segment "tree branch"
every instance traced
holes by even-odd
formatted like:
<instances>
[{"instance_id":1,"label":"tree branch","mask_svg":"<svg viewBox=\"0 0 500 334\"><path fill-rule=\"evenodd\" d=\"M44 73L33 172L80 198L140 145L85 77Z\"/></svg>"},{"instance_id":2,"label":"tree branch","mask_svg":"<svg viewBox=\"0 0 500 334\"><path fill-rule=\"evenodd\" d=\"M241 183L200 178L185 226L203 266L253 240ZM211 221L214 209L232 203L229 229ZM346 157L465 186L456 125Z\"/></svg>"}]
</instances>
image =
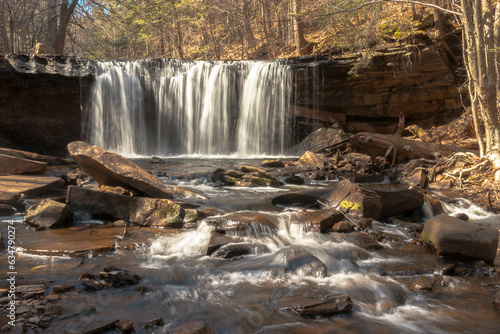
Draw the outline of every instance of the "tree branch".
<instances>
[{"instance_id":1,"label":"tree branch","mask_svg":"<svg viewBox=\"0 0 500 334\"><path fill-rule=\"evenodd\" d=\"M426 7L429 7L440 10L444 12L461 16L463 13L451 10L450 10L437 5L423 2L414 0L372 0L372 1L364 3L356 7L348 9L345 9L334 12L327 13L318 15L317 17L321 17L334 15L344 13L356 11L361 9L367 6L383 3L388 3L392 2L401 3L407 3L414 4Z\"/></svg>"}]
</instances>

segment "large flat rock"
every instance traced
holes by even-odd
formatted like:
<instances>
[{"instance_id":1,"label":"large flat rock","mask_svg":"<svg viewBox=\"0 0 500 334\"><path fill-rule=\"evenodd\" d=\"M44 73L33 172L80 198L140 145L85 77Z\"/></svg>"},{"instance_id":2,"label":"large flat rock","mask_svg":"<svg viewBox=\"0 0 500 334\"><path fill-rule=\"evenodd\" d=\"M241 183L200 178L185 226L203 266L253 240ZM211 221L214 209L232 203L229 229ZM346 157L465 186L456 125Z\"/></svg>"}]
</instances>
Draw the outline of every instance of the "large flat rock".
<instances>
[{"instance_id":1,"label":"large flat rock","mask_svg":"<svg viewBox=\"0 0 500 334\"><path fill-rule=\"evenodd\" d=\"M68 164L73 161L70 159L64 159L56 157L39 154L25 151L6 148L0 148L0 154L9 156L14 157L37 161L47 163L50 165L63 165Z\"/></svg>"},{"instance_id":2,"label":"large flat rock","mask_svg":"<svg viewBox=\"0 0 500 334\"><path fill-rule=\"evenodd\" d=\"M0 175L8 175L31 174L41 174L45 172L48 166L48 163L26 159L22 157L16 157L8 155L3 154L2 155L0 151Z\"/></svg>"},{"instance_id":3,"label":"large flat rock","mask_svg":"<svg viewBox=\"0 0 500 334\"><path fill-rule=\"evenodd\" d=\"M91 146L81 141L77 141L68 144L68 150L71 156L84 171L95 179L100 185L119 186L132 189L151 197L160 198L171 198L173 197L169 189L158 179L143 169L122 156L113 152L109 152L97 146Z\"/></svg>"},{"instance_id":4,"label":"large flat rock","mask_svg":"<svg viewBox=\"0 0 500 334\"><path fill-rule=\"evenodd\" d=\"M37 176L13 175L8 176L0 176L0 202L9 204L15 202L19 197L22 194L29 196L38 194L64 185L64 181L60 178L55 177Z\"/></svg>"},{"instance_id":5,"label":"large flat rock","mask_svg":"<svg viewBox=\"0 0 500 334\"><path fill-rule=\"evenodd\" d=\"M427 220L421 235L422 240L435 248L437 255L473 258L482 260L488 263L493 263L497 252L499 237L499 231L495 228L491 228L464 221L457 218L445 215L439 215Z\"/></svg>"}]
</instances>

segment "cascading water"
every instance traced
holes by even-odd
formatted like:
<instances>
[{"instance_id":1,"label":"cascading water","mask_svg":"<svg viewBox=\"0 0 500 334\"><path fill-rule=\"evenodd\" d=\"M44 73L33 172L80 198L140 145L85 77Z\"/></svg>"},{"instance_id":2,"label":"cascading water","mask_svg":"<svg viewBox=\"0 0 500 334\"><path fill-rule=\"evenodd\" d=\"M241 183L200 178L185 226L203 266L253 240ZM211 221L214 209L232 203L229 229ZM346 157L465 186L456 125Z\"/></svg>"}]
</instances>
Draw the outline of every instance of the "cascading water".
<instances>
[{"instance_id":1,"label":"cascading water","mask_svg":"<svg viewBox=\"0 0 500 334\"><path fill-rule=\"evenodd\" d=\"M291 79L290 67L283 62L208 62L204 61L190 62L178 60L164 59L129 62L102 62L97 64L96 79L93 86L91 104L86 116L85 136L90 142L106 149L130 156L137 155L196 155L231 154L244 155L283 154L290 145L290 131L291 121L289 112Z\"/></svg>"}]
</instances>

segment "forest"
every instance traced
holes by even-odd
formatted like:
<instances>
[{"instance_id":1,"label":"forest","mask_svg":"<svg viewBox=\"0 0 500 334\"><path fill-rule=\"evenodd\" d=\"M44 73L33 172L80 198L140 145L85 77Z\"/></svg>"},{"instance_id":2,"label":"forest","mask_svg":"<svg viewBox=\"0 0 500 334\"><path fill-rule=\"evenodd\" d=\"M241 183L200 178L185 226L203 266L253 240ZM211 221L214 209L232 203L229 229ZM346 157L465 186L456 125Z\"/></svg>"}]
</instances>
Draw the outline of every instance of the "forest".
<instances>
[{"instance_id":1,"label":"forest","mask_svg":"<svg viewBox=\"0 0 500 334\"><path fill-rule=\"evenodd\" d=\"M27 53L39 42L54 49L55 53L99 59L134 59L154 57L162 57L184 59L272 59L313 53L332 54L368 51L373 47L387 41L389 35L398 39L412 37L419 21L433 12L438 20L444 12L433 7L423 6L423 2L411 1L321 0L317 1L303 0L147 0L0 0L0 50L7 53L19 52ZM457 1L433 0L427 2L452 12L456 11ZM447 14L450 22L459 27L459 15Z\"/></svg>"}]
</instances>

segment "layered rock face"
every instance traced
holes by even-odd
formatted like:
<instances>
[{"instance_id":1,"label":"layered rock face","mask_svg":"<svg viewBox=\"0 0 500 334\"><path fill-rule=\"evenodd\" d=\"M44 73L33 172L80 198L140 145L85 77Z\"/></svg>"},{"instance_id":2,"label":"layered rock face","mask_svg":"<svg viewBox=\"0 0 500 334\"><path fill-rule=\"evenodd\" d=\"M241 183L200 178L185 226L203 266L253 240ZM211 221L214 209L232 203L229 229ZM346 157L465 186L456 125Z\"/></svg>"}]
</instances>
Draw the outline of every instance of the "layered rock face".
<instances>
[{"instance_id":1,"label":"layered rock face","mask_svg":"<svg viewBox=\"0 0 500 334\"><path fill-rule=\"evenodd\" d=\"M394 133L397 126L399 114L403 113L409 123L426 119L441 121L450 120L456 112L461 110L460 100L452 72L436 46L406 46L382 50L364 64L359 57L331 59L304 58L290 61L293 71L291 111L297 117L334 124L350 132L366 131L371 132ZM0 146L59 156L67 156L66 145L70 142L82 139L82 131L85 121L82 111L86 108L95 70L94 62L86 59L60 56L0 55ZM303 131L299 127L293 131Z\"/></svg>"},{"instance_id":2,"label":"layered rock face","mask_svg":"<svg viewBox=\"0 0 500 334\"><path fill-rule=\"evenodd\" d=\"M81 110L85 107L82 103L86 101L92 82L93 65L90 60L59 56L39 56L29 57L25 55L6 55L0 55L0 115L0 146L13 148L51 155L67 156L66 146L68 142L80 139L82 120Z\"/></svg>"},{"instance_id":3,"label":"layered rock face","mask_svg":"<svg viewBox=\"0 0 500 334\"><path fill-rule=\"evenodd\" d=\"M445 56L441 54L437 46L406 46L382 50L364 64L358 57L317 62L316 66L301 64L296 65L295 92L303 92L296 95L295 105L292 111L295 115L318 120L329 123L338 123L350 132L366 132L395 133L399 115L403 113L409 122L430 119L437 121L450 121L455 113L462 109L459 95L451 68L448 66Z\"/></svg>"}]
</instances>

